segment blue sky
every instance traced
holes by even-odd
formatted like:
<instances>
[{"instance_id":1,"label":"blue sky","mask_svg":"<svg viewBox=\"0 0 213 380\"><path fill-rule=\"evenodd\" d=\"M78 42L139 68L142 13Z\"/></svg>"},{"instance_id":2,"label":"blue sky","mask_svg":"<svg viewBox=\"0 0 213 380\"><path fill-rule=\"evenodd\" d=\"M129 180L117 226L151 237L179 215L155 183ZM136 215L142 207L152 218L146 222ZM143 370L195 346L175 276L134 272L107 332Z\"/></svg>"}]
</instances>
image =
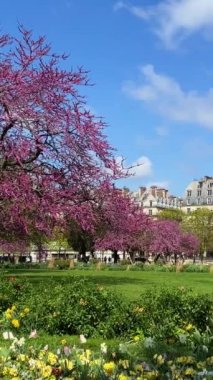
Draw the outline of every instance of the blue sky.
<instances>
[{"instance_id":1,"label":"blue sky","mask_svg":"<svg viewBox=\"0 0 213 380\"><path fill-rule=\"evenodd\" d=\"M126 158L126 166L137 162L144 163L135 169L136 176L125 180L120 184L135 189L139 186L154 184L167 187L172 194L182 196L186 186L192 179L213 174L213 0L130 0L126 1L102 0L1 0L0 29L13 35L17 34L17 22L21 23L27 28L33 29L36 35L41 34L46 36L56 52L65 52L70 54L67 67L82 65L90 71L91 82L96 85L83 91L87 97L89 106L98 115L103 116L108 126L106 132L111 143L117 150L116 155Z\"/></svg>"}]
</instances>

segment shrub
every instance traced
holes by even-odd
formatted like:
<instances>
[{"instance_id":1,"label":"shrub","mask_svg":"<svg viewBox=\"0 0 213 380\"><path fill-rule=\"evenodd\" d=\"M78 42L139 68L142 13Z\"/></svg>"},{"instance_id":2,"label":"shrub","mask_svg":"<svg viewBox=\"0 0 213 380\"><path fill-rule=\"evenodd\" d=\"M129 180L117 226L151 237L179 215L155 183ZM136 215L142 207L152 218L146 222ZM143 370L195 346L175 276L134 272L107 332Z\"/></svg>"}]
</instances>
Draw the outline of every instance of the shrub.
<instances>
[{"instance_id":1,"label":"shrub","mask_svg":"<svg viewBox=\"0 0 213 380\"><path fill-rule=\"evenodd\" d=\"M56 259L54 263L56 268L62 270L68 269L70 264L69 260L61 259Z\"/></svg>"},{"instance_id":2,"label":"shrub","mask_svg":"<svg viewBox=\"0 0 213 380\"><path fill-rule=\"evenodd\" d=\"M119 336L128 337L137 334L148 337L153 336L160 340L167 341L171 340L175 341L179 332L187 333L196 329L201 332L205 332L207 327L211 328L212 322L213 300L209 295L197 295L182 288L156 289L144 292L137 302L128 303L121 296L102 286L94 285L88 281L69 278L62 280L54 280L33 284L13 278L3 279L0 284L0 313L15 305L17 310L31 309L28 317L20 327L20 333L30 331L34 329L52 334L83 334L94 337L101 336L108 338Z\"/></svg>"},{"instance_id":3,"label":"shrub","mask_svg":"<svg viewBox=\"0 0 213 380\"><path fill-rule=\"evenodd\" d=\"M126 319L127 311L128 307L120 296L101 286L93 285L87 281L78 280L74 281L67 279L59 282L53 281L38 284L34 287L30 286L24 294L19 298L18 302L22 308L29 307L31 311L28 320L28 328L46 331L51 334L55 333L62 334L84 334L87 336L94 336L101 335L105 337L111 337L121 335L127 335L129 329L129 325Z\"/></svg>"},{"instance_id":4,"label":"shrub","mask_svg":"<svg viewBox=\"0 0 213 380\"><path fill-rule=\"evenodd\" d=\"M163 339L169 339L175 337L178 329L187 329L187 327L192 326L192 328L196 328L200 331L205 331L207 327L211 325L213 312L213 299L208 295L198 295L194 294L189 290L182 288L162 288L144 292L137 302L132 303L130 313L134 325L139 326L146 336L156 336Z\"/></svg>"},{"instance_id":5,"label":"shrub","mask_svg":"<svg viewBox=\"0 0 213 380\"><path fill-rule=\"evenodd\" d=\"M185 272L195 272L208 273L210 269L211 268L207 265L191 264L184 264L180 270L180 271Z\"/></svg>"},{"instance_id":6,"label":"shrub","mask_svg":"<svg viewBox=\"0 0 213 380\"><path fill-rule=\"evenodd\" d=\"M13 276L9 276L11 277L0 277L0 313L4 312L8 307L12 306L14 302L16 302L20 295L22 291L26 290L26 283L24 280L20 280Z\"/></svg>"}]
</instances>

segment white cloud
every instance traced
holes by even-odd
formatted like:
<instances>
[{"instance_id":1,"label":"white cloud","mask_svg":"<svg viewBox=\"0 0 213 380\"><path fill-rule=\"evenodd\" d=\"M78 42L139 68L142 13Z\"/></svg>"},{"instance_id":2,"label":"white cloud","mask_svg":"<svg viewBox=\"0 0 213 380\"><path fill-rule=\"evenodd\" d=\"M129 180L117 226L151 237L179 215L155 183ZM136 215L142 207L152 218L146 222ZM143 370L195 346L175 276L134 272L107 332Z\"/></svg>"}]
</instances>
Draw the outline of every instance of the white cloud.
<instances>
[{"instance_id":1,"label":"white cloud","mask_svg":"<svg viewBox=\"0 0 213 380\"><path fill-rule=\"evenodd\" d=\"M125 163L123 157L120 156L116 158L117 163L124 166L129 168L128 172L132 177L128 178L130 179L133 178L133 179L137 178L141 178L143 177L152 175L152 163L148 157L144 156L142 156L140 157L129 165Z\"/></svg>"},{"instance_id":2,"label":"white cloud","mask_svg":"<svg viewBox=\"0 0 213 380\"><path fill-rule=\"evenodd\" d=\"M141 71L143 79L142 84L135 83L131 81L126 82L123 86L123 91L129 96L138 100L140 100L152 107L159 113L171 120L181 122L194 123L208 128L213 130L213 88L210 88L206 93L202 94L195 91L184 91L181 87L179 83L172 78L165 75L159 74L157 73L152 65L146 65L141 68Z\"/></svg>"},{"instance_id":3,"label":"white cloud","mask_svg":"<svg viewBox=\"0 0 213 380\"><path fill-rule=\"evenodd\" d=\"M133 14L133 15L145 20L149 19L150 15L150 11L148 9L146 10L143 8L139 6L129 5L123 1L117 1L114 6L114 10L117 11L121 9L125 9L131 13Z\"/></svg>"},{"instance_id":4,"label":"white cloud","mask_svg":"<svg viewBox=\"0 0 213 380\"><path fill-rule=\"evenodd\" d=\"M145 156L141 156L143 157L140 157L135 161L131 164L131 168L129 171L130 174L134 176L134 178L139 178L147 176L150 176L152 173L152 164L149 158Z\"/></svg>"},{"instance_id":5,"label":"white cloud","mask_svg":"<svg viewBox=\"0 0 213 380\"><path fill-rule=\"evenodd\" d=\"M212 35L213 21L213 0L164 0L154 6L140 6L128 5L124 2L121 1L113 8L117 10L123 8L125 9L134 15L144 20L152 18L155 26L155 32L167 48L174 48L177 44L179 42L194 33L200 31L206 36Z\"/></svg>"}]
</instances>

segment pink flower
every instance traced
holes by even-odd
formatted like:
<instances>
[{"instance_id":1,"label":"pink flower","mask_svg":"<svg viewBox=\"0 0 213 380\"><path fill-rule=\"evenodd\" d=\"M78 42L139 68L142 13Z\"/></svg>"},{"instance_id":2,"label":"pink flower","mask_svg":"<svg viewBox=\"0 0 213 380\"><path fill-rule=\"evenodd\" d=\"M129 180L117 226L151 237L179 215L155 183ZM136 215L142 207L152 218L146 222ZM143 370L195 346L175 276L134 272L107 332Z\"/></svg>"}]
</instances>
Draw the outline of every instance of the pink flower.
<instances>
[{"instance_id":1,"label":"pink flower","mask_svg":"<svg viewBox=\"0 0 213 380\"><path fill-rule=\"evenodd\" d=\"M32 330L29 336L29 338L37 338L38 337L37 330Z\"/></svg>"}]
</instances>

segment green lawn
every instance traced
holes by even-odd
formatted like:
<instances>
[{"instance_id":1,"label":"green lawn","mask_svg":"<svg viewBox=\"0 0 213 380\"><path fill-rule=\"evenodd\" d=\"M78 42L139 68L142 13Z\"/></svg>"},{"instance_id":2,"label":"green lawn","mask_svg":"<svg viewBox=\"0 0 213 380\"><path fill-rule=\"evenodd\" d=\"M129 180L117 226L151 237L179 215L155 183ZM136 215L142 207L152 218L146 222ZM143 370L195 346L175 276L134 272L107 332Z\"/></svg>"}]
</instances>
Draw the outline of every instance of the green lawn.
<instances>
[{"instance_id":1,"label":"green lawn","mask_svg":"<svg viewBox=\"0 0 213 380\"><path fill-rule=\"evenodd\" d=\"M168 286L182 286L190 288L195 292L200 293L209 293L213 295L213 273L209 273L165 272L125 271L109 271L87 270L68 270L64 271L56 270L38 270L34 269L32 270L8 270L6 275L13 275L19 277L25 277L29 280L36 283L37 281L46 280L53 278L59 280L66 277L73 278L79 277L84 278L91 282L115 289L123 294L128 299L136 299L144 289L148 289L152 290L156 287L165 285Z\"/></svg>"}]
</instances>

